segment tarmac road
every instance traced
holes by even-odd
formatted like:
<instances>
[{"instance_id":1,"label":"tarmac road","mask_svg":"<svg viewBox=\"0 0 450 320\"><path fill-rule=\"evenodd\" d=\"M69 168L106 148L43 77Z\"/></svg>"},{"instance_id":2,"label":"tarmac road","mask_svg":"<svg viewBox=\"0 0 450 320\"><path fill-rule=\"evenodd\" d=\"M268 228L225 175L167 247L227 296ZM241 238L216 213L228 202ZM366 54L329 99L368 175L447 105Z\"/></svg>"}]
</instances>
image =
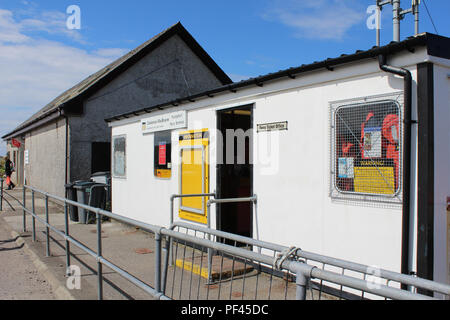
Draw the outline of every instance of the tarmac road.
<instances>
[{"instance_id":1,"label":"tarmac road","mask_svg":"<svg viewBox=\"0 0 450 320\"><path fill-rule=\"evenodd\" d=\"M0 223L0 300L55 300L55 297L49 284L41 274L37 271L36 267L28 256L24 251L23 246L19 246L12 237L10 231Z\"/></svg>"}]
</instances>

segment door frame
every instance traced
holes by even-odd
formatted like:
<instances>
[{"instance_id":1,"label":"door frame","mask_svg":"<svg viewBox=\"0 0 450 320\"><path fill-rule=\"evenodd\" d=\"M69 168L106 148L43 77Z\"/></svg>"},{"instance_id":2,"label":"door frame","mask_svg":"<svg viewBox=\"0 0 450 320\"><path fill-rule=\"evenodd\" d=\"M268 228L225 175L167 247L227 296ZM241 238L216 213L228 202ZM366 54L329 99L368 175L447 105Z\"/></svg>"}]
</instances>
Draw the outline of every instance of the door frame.
<instances>
[{"instance_id":1,"label":"door frame","mask_svg":"<svg viewBox=\"0 0 450 320\"><path fill-rule=\"evenodd\" d=\"M254 116L255 104L251 103L235 107L217 110L216 111L216 124L217 132L222 134L221 114L231 111L240 110L247 110L251 111L250 122L250 129L255 130L254 121ZM222 198L222 190L221 185L222 181L221 166L225 164L216 164L216 194L218 199ZM216 229L222 231L222 223L221 216L222 218L221 206L217 203L216 212ZM254 164L251 164L250 177L250 195L253 196L254 194ZM253 227L254 217L254 205L255 204L251 203L250 222L250 236L252 237L254 233ZM217 159L220 159L219 152L223 152L222 158L222 162L226 162L226 155L223 151L224 147L222 144L220 151L218 147L216 151L217 155ZM254 134L253 139L249 141L251 146L250 150L254 151ZM251 155L250 158L254 160L254 155ZM218 146L217 139L216 137L216 146ZM224 139L221 140L224 142Z\"/></svg>"}]
</instances>

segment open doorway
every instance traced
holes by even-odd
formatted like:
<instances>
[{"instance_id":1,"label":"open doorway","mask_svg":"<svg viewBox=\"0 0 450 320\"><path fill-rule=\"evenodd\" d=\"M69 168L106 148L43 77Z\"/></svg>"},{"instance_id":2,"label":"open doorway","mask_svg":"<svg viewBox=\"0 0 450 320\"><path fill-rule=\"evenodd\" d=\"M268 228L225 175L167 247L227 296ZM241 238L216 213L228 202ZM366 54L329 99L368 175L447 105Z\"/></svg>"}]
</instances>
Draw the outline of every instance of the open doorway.
<instances>
[{"instance_id":1,"label":"open doorway","mask_svg":"<svg viewBox=\"0 0 450 320\"><path fill-rule=\"evenodd\" d=\"M91 174L102 172L111 172L111 143L107 142L92 142L91 163Z\"/></svg>"},{"instance_id":2,"label":"open doorway","mask_svg":"<svg viewBox=\"0 0 450 320\"><path fill-rule=\"evenodd\" d=\"M253 134L253 105L246 106L225 110L217 111L217 127L223 138L223 144L221 148L218 143L217 186L217 194L219 199L241 198L253 196L253 163L252 159L253 145L252 132ZM248 237L252 237L253 233L252 229L253 223L252 214L253 210L252 203L227 203L217 205L217 229L223 231Z\"/></svg>"}]
</instances>

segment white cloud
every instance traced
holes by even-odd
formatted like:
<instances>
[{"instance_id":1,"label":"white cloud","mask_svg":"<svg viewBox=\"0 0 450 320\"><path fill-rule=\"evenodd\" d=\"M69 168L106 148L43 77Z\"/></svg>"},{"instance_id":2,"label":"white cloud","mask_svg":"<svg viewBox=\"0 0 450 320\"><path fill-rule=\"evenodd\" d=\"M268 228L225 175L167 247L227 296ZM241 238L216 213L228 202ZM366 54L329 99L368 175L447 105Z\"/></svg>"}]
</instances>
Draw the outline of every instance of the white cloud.
<instances>
[{"instance_id":1,"label":"white cloud","mask_svg":"<svg viewBox=\"0 0 450 320\"><path fill-rule=\"evenodd\" d=\"M365 18L365 9L357 2L353 0L348 1L326 0L285 0L281 1L275 1L271 7L261 16L268 21L276 21L294 29L294 36L302 38L308 38L328 40L341 40L346 34L350 28L362 22Z\"/></svg>"},{"instance_id":2,"label":"white cloud","mask_svg":"<svg viewBox=\"0 0 450 320\"><path fill-rule=\"evenodd\" d=\"M250 76L244 75L231 73L230 75L229 73L229 76L232 80L234 82L238 82L249 79L250 78L252 77Z\"/></svg>"},{"instance_id":3,"label":"white cloud","mask_svg":"<svg viewBox=\"0 0 450 320\"><path fill-rule=\"evenodd\" d=\"M22 20L20 23L23 30L41 32L45 32L51 35L62 35L82 44L85 44L86 42L79 31L74 29L70 31L67 27L67 16L65 13L57 11L45 11L39 13L37 17Z\"/></svg>"},{"instance_id":4,"label":"white cloud","mask_svg":"<svg viewBox=\"0 0 450 320\"><path fill-rule=\"evenodd\" d=\"M13 105L42 107L58 95L86 77L110 63L115 56L103 56L57 42L42 40L37 41L31 40L24 44L4 45L0 44L0 69L2 73L0 77L0 105L9 106Z\"/></svg>"},{"instance_id":5,"label":"white cloud","mask_svg":"<svg viewBox=\"0 0 450 320\"><path fill-rule=\"evenodd\" d=\"M9 43L21 43L30 40L30 37L24 34L30 33L43 32L52 35L62 35L80 43L84 44L86 43L78 30L69 30L66 26L66 21L67 17L65 13L57 11L47 11L37 12L34 10L24 11L25 18L18 21L14 19L12 11L0 9L0 42Z\"/></svg>"},{"instance_id":6,"label":"white cloud","mask_svg":"<svg viewBox=\"0 0 450 320\"><path fill-rule=\"evenodd\" d=\"M0 43L21 43L29 40L29 37L21 33L21 26L14 21L12 12L5 10L0 9Z\"/></svg>"},{"instance_id":7,"label":"white cloud","mask_svg":"<svg viewBox=\"0 0 450 320\"><path fill-rule=\"evenodd\" d=\"M62 15L54 12L41 13L35 17L15 21L13 12L0 9L0 136L9 132L63 92L93 73L107 65L129 50L118 48L99 49L92 52L59 42L45 39L46 36L55 34L64 35L73 39L73 34L66 33L61 27ZM38 37L30 36L33 32L38 32ZM0 148L0 155L4 148L4 143Z\"/></svg>"},{"instance_id":8,"label":"white cloud","mask_svg":"<svg viewBox=\"0 0 450 320\"><path fill-rule=\"evenodd\" d=\"M33 110L32 108L22 107L8 107L0 106L0 115L1 113L0 122L0 132L4 134L18 126L21 122L32 114ZM0 156L6 155L6 143L2 140L0 140Z\"/></svg>"}]
</instances>

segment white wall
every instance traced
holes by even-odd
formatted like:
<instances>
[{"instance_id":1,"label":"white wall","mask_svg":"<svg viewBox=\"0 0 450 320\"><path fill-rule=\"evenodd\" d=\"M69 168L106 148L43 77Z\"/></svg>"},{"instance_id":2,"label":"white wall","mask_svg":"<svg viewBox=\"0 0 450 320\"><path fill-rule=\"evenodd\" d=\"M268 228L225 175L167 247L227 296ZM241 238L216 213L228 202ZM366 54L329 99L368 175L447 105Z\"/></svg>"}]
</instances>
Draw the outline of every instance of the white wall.
<instances>
[{"instance_id":1,"label":"white wall","mask_svg":"<svg viewBox=\"0 0 450 320\"><path fill-rule=\"evenodd\" d=\"M435 196L434 205L435 210L434 221L435 226L434 231L435 238L434 239L434 281L450 283L450 279L448 278L450 261L447 260L448 249L447 234L447 228L448 224L447 220L446 201L447 197L450 196L450 129L449 125L450 117L450 80L448 77L450 74L450 67L447 66L434 64L434 80L435 92L434 109L435 125L434 129L435 168L435 185L434 192Z\"/></svg>"},{"instance_id":2,"label":"white wall","mask_svg":"<svg viewBox=\"0 0 450 320\"><path fill-rule=\"evenodd\" d=\"M215 110L254 103L254 125L268 123L280 121L289 121L289 130L279 134L279 155L270 166L257 160L266 133L255 133L254 165L254 191L258 196L259 231L262 240L289 246L294 245L306 250L393 270L400 271L401 261L401 246L402 214L401 207L393 208L333 202L329 196L330 163L329 118L330 102L392 93L403 90L403 79L380 71L376 61L367 61L353 66L337 67L334 72L324 71L309 73L292 80L282 80L267 84L263 88L255 87L198 101L182 105L188 112L189 130L207 128L214 134L216 125ZM165 226L169 225L169 197L178 192L178 168L174 166L172 179L168 181L157 181L153 174L153 135L141 135L140 120L143 116L113 123L112 128L113 135L127 134L127 180L113 179L113 211L144 222ZM426 60L422 54L416 54L390 60L390 64L404 66L409 64L415 82L416 78L415 64ZM211 163L210 191L214 191L216 178L215 164ZM178 155L175 142L172 146L172 160ZM216 156L214 144L211 149L211 157ZM177 132L172 133L177 142ZM211 225L215 226L215 215Z\"/></svg>"},{"instance_id":3,"label":"white wall","mask_svg":"<svg viewBox=\"0 0 450 320\"><path fill-rule=\"evenodd\" d=\"M268 97L262 102L256 104L255 123L263 123L289 120L289 131L280 134L280 154L279 171L273 175L260 175L263 166L255 165L255 192L259 197L260 229L263 240L290 245L297 245L303 249L371 265L381 265L387 269L400 270L401 235L402 209L389 209L377 207L368 207L363 204L349 204L333 202L329 196L330 160L329 123L329 101L340 100L392 92L397 90L389 85L388 79L395 82L393 78L377 75L370 77L362 78L312 87L282 95Z\"/></svg>"},{"instance_id":4,"label":"white wall","mask_svg":"<svg viewBox=\"0 0 450 320\"><path fill-rule=\"evenodd\" d=\"M113 136L126 135L126 161L127 173L125 178L113 178L112 195L113 202L112 206L113 212L122 215L150 224L165 226L170 226L170 196L179 193L178 173L179 169L177 164L179 155L178 142L179 133L186 130L177 130L172 132L172 179L160 179L154 176L154 134L142 135L140 121L128 125L113 128L112 132ZM215 133L215 110L205 110L203 111L193 111L189 113L188 122L190 129L203 129L202 124L212 124L206 128ZM215 182L215 169L211 166L210 173L210 180ZM176 208L173 215L178 216ZM215 149L211 151L211 155L215 154ZM215 218L211 223L215 225ZM215 140L213 135L211 141ZM211 186L210 191L214 190Z\"/></svg>"}]
</instances>

